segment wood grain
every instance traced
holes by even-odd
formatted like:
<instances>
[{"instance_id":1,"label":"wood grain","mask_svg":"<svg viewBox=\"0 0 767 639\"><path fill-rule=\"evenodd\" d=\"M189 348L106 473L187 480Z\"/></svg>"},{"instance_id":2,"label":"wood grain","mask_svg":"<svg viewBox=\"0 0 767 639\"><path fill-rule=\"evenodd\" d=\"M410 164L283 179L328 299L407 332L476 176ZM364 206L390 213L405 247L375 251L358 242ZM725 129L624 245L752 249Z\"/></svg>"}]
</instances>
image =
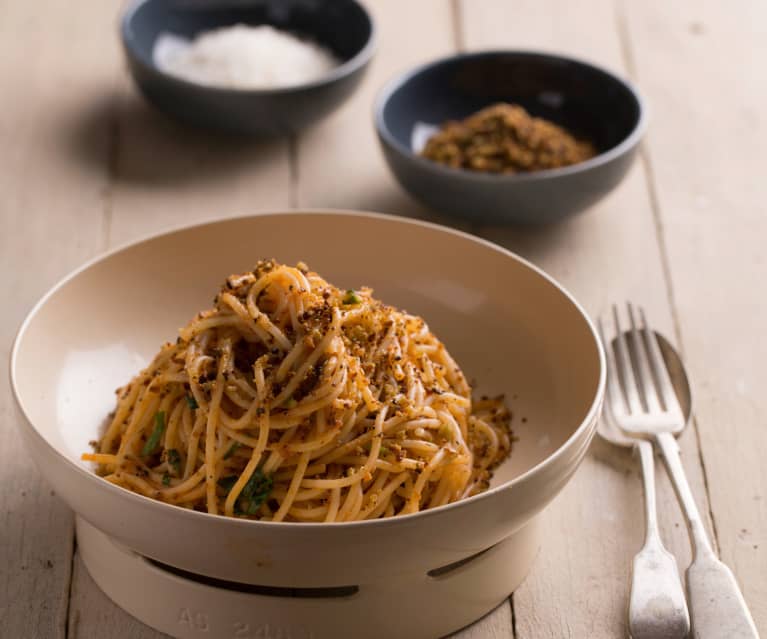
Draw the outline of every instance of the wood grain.
<instances>
[{"instance_id":1,"label":"wood grain","mask_svg":"<svg viewBox=\"0 0 767 639\"><path fill-rule=\"evenodd\" d=\"M672 8L659 1L644 3L625 3L627 32L637 75L647 93L654 115L646 146L667 254L683 347L694 383L697 422L721 557L736 574L761 634L767 634L767 436L763 423L767 400L763 391L767 343L763 338L767 312L763 291L767 272L764 246L767 185L762 175L767 137L767 121L762 107L767 97L767 78L757 62L767 59L767 6L759 1L732 4L684 2Z\"/></svg>"},{"instance_id":2,"label":"wood grain","mask_svg":"<svg viewBox=\"0 0 767 639\"><path fill-rule=\"evenodd\" d=\"M514 639L512 610L508 600L474 623L452 635L450 639Z\"/></svg>"},{"instance_id":3,"label":"wood grain","mask_svg":"<svg viewBox=\"0 0 767 639\"><path fill-rule=\"evenodd\" d=\"M543 550L527 581L514 595L517 637L521 639L544 637L625 637L630 561L641 545L643 526L640 485L636 465L628 454L597 441L578 473L548 511ZM673 335L672 315L644 168L638 163L619 187L601 203L580 216L553 227L537 229L480 228L479 233L527 257L559 279L594 316L608 312L610 304L630 299L642 304L657 327L668 335ZM613 4L608 0L593 0L583 3L519 1L512 4L497 0L484 1L481 12L468 0L461 3L464 28L463 40L469 50L488 48L524 48L555 51L598 62L622 75L626 72ZM683 568L689 560L689 548L685 529L673 493L664 474L658 477L660 518L663 537ZM687 432L680 441L693 488L705 510L707 504L694 433Z\"/></svg>"},{"instance_id":4,"label":"wood grain","mask_svg":"<svg viewBox=\"0 0 767 639\"><path fill-rule=\"evenodd\" d=\"M57 2L5 3L0 8L0 83L3 105L0 120L0 287L5 302L0 320L0 357L7 363L13 338L21 320L38 297L61 276L101 248L103 195L107 180L103 166L108 150L108 131L98 126L89 131L92 154L99 162L82 169L70 127L76 122L101 84L109 84L115 46L90 33L90 28L70 6ZM0 583L0 634L5 637L65 637L73 542L72 514L30 464L16 429L7 366L0 366ZM91 14L98 17L104 13L95 2Z\"/></svg>"},{"instance_id":5,"label":"wood grain","mask_svg":"<svg viewBox=\"0 0 767 639\"><path fill-rule=\"evenodd\" d=\"M168 228L225 217L249 214L264 210L284 210L289 207L291 176L288 141L282 140L265 142L249 139L241 139L192 129L171 120L148 105L129 82L120 68L114 68L120 80L115 100L113 180L110 196L110 226L108 239L111 246Z\"/></svg>"}]
</instances>

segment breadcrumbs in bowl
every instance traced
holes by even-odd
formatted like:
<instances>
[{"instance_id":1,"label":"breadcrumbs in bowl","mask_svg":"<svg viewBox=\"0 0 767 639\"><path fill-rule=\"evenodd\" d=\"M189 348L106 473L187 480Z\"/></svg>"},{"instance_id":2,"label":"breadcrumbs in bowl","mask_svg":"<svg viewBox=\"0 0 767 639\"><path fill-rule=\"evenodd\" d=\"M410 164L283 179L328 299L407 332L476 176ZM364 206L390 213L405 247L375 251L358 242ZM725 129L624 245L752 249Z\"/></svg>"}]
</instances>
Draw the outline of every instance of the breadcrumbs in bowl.
<instances>
[{"instance_id":1,"label":"breadcrumbs in bowl","mask_svg":"<svg viewBox=\"0 0 767 639\"><path fill-rule=\"evenodd\" d=\"M421 153L423 157L450 167L492 173L511 174L559 168L585 161L597 154L594 147L588 140L579 140L563 128L545 119L533 117L521 106L504 103L499 103L483 109L461 121L448 121L429 139Z\"/></svg>"},{"instance_id":2,"label":"breadcrumbs in bowl","mask_svg":"<svg viewBox=\"0 0 767 639\"><path fill-rule=\"evenodd\" d=\"M375 108L375 125L385 160L402 187L426 206L440 213L481 223L538 225L556 222L588 209L619 184L633 162L645 125L643 100L630 83L595 65L559 55L521 51L488 51L447 57L422 66L393 79L379 94ZM439 128L452 121L443 132ZM436 140L427 142L436 133Z\"/></svg>"}]
</instances>

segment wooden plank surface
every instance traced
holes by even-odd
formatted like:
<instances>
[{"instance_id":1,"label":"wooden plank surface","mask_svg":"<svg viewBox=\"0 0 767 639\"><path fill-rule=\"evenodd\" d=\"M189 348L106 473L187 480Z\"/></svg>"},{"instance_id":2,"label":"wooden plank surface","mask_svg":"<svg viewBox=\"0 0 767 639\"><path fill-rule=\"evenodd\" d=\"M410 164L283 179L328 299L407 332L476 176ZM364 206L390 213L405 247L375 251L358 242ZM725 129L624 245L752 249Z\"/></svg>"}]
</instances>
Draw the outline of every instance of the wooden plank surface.
<instances>
[{"instance_id":1,"label":"wooden plank surface","mask_svg":"<svg viewBox=\"0 0 767 639\"><path fill-rule=\"evenodd\" d=\"M670 4L655 0L641 3L626 2L626 30L638 77L645 89L654 114L647 141L653 186L656 193L684 352L695 384L696 414L716 533L723 560L734 569L761 633L767 636L767 430L764 425L767 397L763 390L765 379L767 305L764 294L767 266L765 255L765 208L767 185L764 176L767 123L763 106L767 97L767 77L761 63L767 59L767 5L763 2L685 2Z\"/></svg>"},{"instance_id":2,"label":"wooden plank surface","mask_svg":"<svg viewBox=\"0 0 767 639\"><path fill-rule=\"evenodd\" d=\"M61 276L102 248L102 214L107 176L102 167L108 154L108 131L97 125L87 131L94 163L85 168L78 160L79 139L71 135L94 93L114 79L113 43L90 37L90 29L75 10L59 2L42 1L34 4L5 2L0 7L0 92L3 104L0 125L0 287L5 302L0 320L0 453L0 636L10 637L65 637L73 543L72 515L30 463L16 429L7 365L12 339L25 313L42 293ZM99 19L106 14L95 2L89 15Z\"/></svg>"},{"instance_id":3,"label":"wooden plank surface","mask_svg":"<svg viewBox=\"0 0 767 639\"><path fill-rule=\"evenodd\" d=\"M147 105L128 80L123 78L115 98L114 131L114 173L110 199L110 228L108 237L110 245L120 244L167 228L235 215L243 215L265 210L285 210L290 206L291 176L288 141L255 142L191 129L175 122ZM115 68L115 74L124 75Z\"/></svg>"},{"instance_id":4,"label":"wooden plank surface","mask_svg":"<svg viewBox=\"0 0 767 639\"><path fill-rule=\"evenodd\" d=\"M641 546L644 526L638 470L630 455L597 441L577 474L547 512L543 550L530 576L514 595L517 637L521 639L544 637L625 637L630 561ZM580 216L550 228L525 230L482 227L479 233L532 260L560 280L594 316L608 312L610 304L630 299L643 304L655 324L669 336L675 334L645 172L637 163L626 179L607 199ZM591 0L581 3L486 0L479 11L476 2L462 1L463 39L468 50L499 48L541 49L568 54L607 66L620 75L627 75L613 2L609 0ZM663 537L682 568L690 557L686 531L666 476L659 473L659 507ZM707 503L694 432L687 432L680 441L694 492L706 509Z\"/></svg>"}]
</instances>

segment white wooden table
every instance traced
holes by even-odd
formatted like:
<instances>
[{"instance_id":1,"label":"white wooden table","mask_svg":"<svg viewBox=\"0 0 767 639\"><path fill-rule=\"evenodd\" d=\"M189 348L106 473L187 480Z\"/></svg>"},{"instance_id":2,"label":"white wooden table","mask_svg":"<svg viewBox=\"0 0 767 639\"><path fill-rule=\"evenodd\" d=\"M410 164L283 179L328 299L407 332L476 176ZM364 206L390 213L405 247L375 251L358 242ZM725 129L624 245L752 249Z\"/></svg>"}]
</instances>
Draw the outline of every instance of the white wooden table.
<instances>
[{"instance_id":1,"label":"white wooden table","mask_svg":"<svg viewBox=\"0 0 767 639\"><path fill-rule=\"evenodd\" d=\"M66 272L111 246L169 226L238 213L292 207L341 207L439 219L406 197L388 174L374 138L370 110L376 90L398 71L459 49L534 48L568 53L596 61L634 79L649 101L651 121L640 158L623 184L596 208L558 227L528 230L464 227L529 258L562 281L595 316L627 298L643 303L655 323L680 345L694 381L695 421L682 438L683 460L721 556L735 570L761 633L767 635L767 361L765 284L767 104L767 3L760 1L501 0L371 0L380 29L380 49L361 90L329 120L297 138L260 145L232 142L182 129L146 107L128 81L115 32L119 3L103 0L21 2L0 0L0 290L4 302L0 322L0 343L6 359L16 327L33 302ZM573 480L546 513L543 551L526 581L506 604L461 633L460 637L593 638L624 636L629 562L642 540L641 490L636 468L628 458L596 445ZM10 638L159 637L112 604L93 583L78 557L71 513L29 463L13 423L6 365L0 367L0 636ZM685 529L668 481L661 474L659 492L663 534L683 569L690 558Z\"/></svg>"}]
</instances>

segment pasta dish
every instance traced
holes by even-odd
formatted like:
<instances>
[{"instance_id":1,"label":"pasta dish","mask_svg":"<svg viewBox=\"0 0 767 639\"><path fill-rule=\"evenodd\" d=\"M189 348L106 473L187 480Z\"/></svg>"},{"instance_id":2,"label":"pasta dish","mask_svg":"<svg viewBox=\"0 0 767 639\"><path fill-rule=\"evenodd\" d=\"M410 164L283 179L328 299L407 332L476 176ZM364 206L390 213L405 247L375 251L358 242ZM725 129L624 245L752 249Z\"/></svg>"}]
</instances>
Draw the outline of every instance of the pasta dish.
<instances>
[{"instance_id":1,"label":"pasta dish","mask_svg":"<svg viewBox=\"0 0 767 639\"><path fill-rule=\"evenodd\" d=\"M175 343L166 343L150 364L119 390L116 407L100 440L82 458L97 464L97 472L110 482L150 498L214 514L271 521L341 522L401 515L450 503L488 488L492 470L511 453L510 413L501 397L472 400L470 384L443 344L430 331L423 319L376 301L370 289L340 291L301 263L292 268L271 260L259 262L252 272L229 276L214 301L214 308L200 313L181 331Z\"/></svg>"}]
</instances>

